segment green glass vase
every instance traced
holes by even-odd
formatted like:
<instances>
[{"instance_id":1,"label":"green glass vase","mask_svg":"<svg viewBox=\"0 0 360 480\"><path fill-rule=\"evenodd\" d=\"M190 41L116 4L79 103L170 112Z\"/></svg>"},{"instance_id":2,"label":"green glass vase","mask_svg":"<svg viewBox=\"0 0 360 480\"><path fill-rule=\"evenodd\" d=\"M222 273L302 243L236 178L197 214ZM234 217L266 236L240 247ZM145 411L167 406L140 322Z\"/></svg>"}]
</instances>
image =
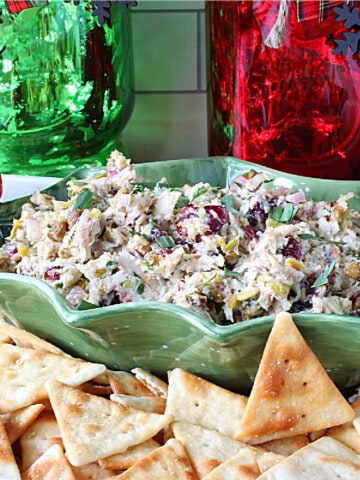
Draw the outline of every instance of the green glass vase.
<instances>
[{"instance_id":1,"label":"green glass vase","mask_svg":"<svg viewBox=\"0 0 360 480\"><path fill-rule=\"evenodd\" d=\"M104 164L111 150L122 147L120 135L131 115L134 101L133 84L133 59L131 29L131 11L120 2L105 2L53 0L46 1L14 2L0 0L0 173L52 176L62 176L80 166Z\"/></svg>"}]
</instances>

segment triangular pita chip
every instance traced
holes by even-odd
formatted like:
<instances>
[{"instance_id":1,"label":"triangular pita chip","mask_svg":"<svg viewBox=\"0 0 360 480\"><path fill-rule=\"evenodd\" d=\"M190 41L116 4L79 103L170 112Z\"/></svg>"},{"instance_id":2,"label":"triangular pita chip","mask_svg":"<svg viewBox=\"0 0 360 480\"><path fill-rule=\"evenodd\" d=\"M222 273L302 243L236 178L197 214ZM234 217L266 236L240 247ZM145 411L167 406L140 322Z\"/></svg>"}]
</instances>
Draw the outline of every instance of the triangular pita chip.
<instances>
[{"instance_id":1,"label":"triangular pita chip","mask_svg":"<svg viewBox=\"0 0 360 480\"><path fill-rule=\"evenodd\" d=\"M97 462L93 462L80 466L72 466L72 469L77 480L108 480L112 479L115 475L120 474L118 470L115 471L107 469L102 468Z\"/></svg>"},{"instance_id":2,"label":"triangular pita chip","mask_svg":"<svg viewBox=\"0 0 360 480\"><path fill-rule=\"evenodd\" d=\"M60 445L56 444L52 446L24 472L22 474L22 480L33 480L37 479L46 480L77 480L68 462Z\"/></svg>"},{"instance_id":3,"label":"triangular pita chip","mask_svg":"<svg viewBox=\"0 0 360 480\"><path fill-rule=\"evenodd\" d=\"M110 470L123 470L127 469L143 457L151 452L156 449L160 447L160 444L153 439L149 439L142 443L131 447L124 452L107 457L99 460L99 464L105 469Z\"/></svg>"},{"instance_id":4,"label":"triangular pita chip","mask_svg":"<svg viewBox=\"0 0 360 480\"><path fill-rule=\"evenodd\" d=\"M13 444L28 428L35 420L46 407L42 404L35 404L5 414L1 414L0 417L4 425L9 438L10 443Z\"/></svg>"},{"instance_id":5,"label":"triangular pita chip","mask_svg":"<svg viewBox=\"0 0 360 480\"><path fill-rule=\"evenodd\" d=\"M272 452L286 456L290 455L296 451L310 443L310 440L307 435L298 435L294 437L290 437L279 439L271 440L267 442L260 444L259 446L264 449Z\"/></svg>"},{"instance_id":6,"label":"triangular pita chip","mask_svg":"<svg viewBox=\"0 0 360 480\"><path fill-rule=\"evenodd\" d=\"M131 371L135 376L138 380L142 381L152 393L156 396L158 396L163 398L167 398L168 388L168 384L156 376L142 368L138 367L131 369Z\"/></svg>"},{"instance_id":7,"label":"triangular pita chip","mask_svg":"<svg viewBox=\"0 0 360 480\"><path fill-rule=\"evenodd\" d=\"M1 328L0 329L0 342L3 343L10 343L12 342L12 338L11 337L8 333ZM5 316L1 313L0 314L0 324L1 326L3 322L6 322Z\"/></svg>"},{"instance_id":8,"label":"triangular pita chip","mask_svg":"<svg viewBox=\"0 0 360 480\"><path fill-rule=\"evenodd\" d=\"M72 465L80 466L117 453L124 452L130 447L151 438L173 420L173 416L145 412L113 402L107 399L83 392L78 389L70 387L55 380L47 382L47 387L51 403L60 428L68 459Z\"/></svg>"},{"instance_id":9,"label":"triangular pita chip","mask_svg":"<svg viewBox=\"0 0 360 480\"><path fill-rule=\"evenodd\" d=\"M281 480L285 479L298 480L354 480L360 478L360 455L338 441L330 437L325 436L304 447L267 470L258 477L258 480Z\"/></svg>"},{"instance_id":10,"label":"triangular pita chip","mask_svg":"<svg viewBox=\"0 0 360 480\"><path fill-rule=\"evenodd\" d=\"M171 479L182 480L198 480L198 477L194 471L188 456L184 447L180 442L174 439L170 439L166 444L153 451L144 457L123 473L117 476L108 478L108 480L167 480Z\"/></svg>"},{"instance_id":11,"label":"triangular pita chip","mask_svg":"<svg viewBox=\"0 0 360 480\"><path fill-rule=\"evenodd\" d=\"M216 430L222 434L234 437L237 424L244 412L247 401L247 397L232 392L211 382L190 373L180 368L177 368L169 372L169 383L167 403L165 412L173 415L176 420L182 420L202 426L205 428Z\"/></svg>"},{"instance_id":12,"label":"triangular pita chip","mask_svg":"<svg viewBox=\"0 0 360 480\"><path fill-rule=\"evenodd\" d=\"M267 452L255 447L246 447L236 454L215 468L201 480L256 480L260 474L283 459L284 456L275 454L271 452Z\"/></svg>"},{"instance_id":13,"label":"triangular pita chip","mask_svg":"<svg viewBox=\"0 0 360 480\"><path fill-rule=\"evenodd\" d=\"M342 425L337 426L331 428L327 430L326 435L335 438L351 448L360 454L360 406L357 402L358 408L354 409L355 414L355 418L352 422L348 422Z\"/></svg>"},{"instance_id":14,"label":"triangular pita chip","mask_svg":"<svg viewBox=\"0 0 360 480\"><path fill-rule=\"evenodd\" d=\"M20 472L17 465L5 428L2 422L0 420L0 479L13 480L21 480Z\"/></svg>"},{"instance_id":15,"label":"triangular pita chip","mask_svg":"<svg viewBox=\"0 0 360 480\"><path fill-rule=\"evenodd\" d=\"M24 348L8 344L0 344L0 413L6 413L40 401L47 398L47 392L45 386L46 381L54 378L71 386L75 386L85 382L97 376L107 369L104 365L84 361L66 356L58 355L43 351Z\"/></svg>"},{"instance_id":16,"label":"triangular pita chip","mask_svg":"<svg viewBox=\"0 0 360 480\"><path fill-rule=\"evenodd\" d=\"M166 405L166 400L161 397L137 396L121 394L111 394L110 397L111 400L140 410L156 413L164 413Z\"/></svg>"},{"instance_id":17,"label":"triangular pita chip","mask_svg":"<svg viewBox=\"0 0 360 480\"><path fill-rule=\"evenodd\" d=\"M54 444L58 444L62 445L61 435L54 413L50 409L45 409L20 438L19 442L20 446L21 460L21 466L22 470L25 470L31 466L48 448Z\"/></svg>"},{"instance_id":18,"label":"triangular pita chip","mask_svg":"<svg viewBox=\"0 0 360 480\"><path fill-rule=\"evenodd\" d=\"M182 421L175 421L171 426L175 438L179 440L184 445L200 479L216 467L240 451L247 446L241 442L237 441L214 430L207 429L198 425L193 424Z\"/></svg>"},{"instance_id":19,"label":"triangular pita chip","mask_svg":"<svg viewBox=\"0 0 360 480\"><path fill-rule=\"evenodd\" d=\"M152 392L148 389L146 385L129 372L123 371L113 371L107 370L106 375L108 378L109 383L112 389L113 393L118 394L125 394L137 396L153 396Z\"/></svg>"},{"instance_id":20,"label":"triangular pita chip","mask_svg":"<svg viewBox=\"0 0 360 480\"><path fill-rule=\"evenodd\" d=\"M8 335L15 344L22 347L43 350L56 354L64 354L64 352L60 349L54 345L27 331L8 323L4 318L0 318L0 329L1 335Z\"/></svg>"},{"instance_id":21,"label":"triangular pita chip","mask_svg":"<svg viewBox=\"0 0 360 480\"><path fill-rule=\"evenodd\" d=\"M276 316L274 324L267 341L264 350L244 414L237 429L235 438L251 444L258 444L273 439L305 434L344 423L354 418L353 410L332 381L318 359L309 347L289 314L281 313Z\"/></svg>"}]
</instances>

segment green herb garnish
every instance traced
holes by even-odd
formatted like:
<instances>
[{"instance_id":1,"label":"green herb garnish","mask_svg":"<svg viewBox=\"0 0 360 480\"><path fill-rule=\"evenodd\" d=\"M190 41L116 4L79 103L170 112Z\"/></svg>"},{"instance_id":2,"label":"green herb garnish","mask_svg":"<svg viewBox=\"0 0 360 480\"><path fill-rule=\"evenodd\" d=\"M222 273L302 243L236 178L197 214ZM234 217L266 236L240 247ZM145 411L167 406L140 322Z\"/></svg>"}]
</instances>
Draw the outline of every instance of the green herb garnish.
<instances>
[{"instance_id":1,"label":"green herb garnish","mask_svg":"<svg viewBox=\"0 0 360 480\"><path fill-rule=\"evenodd\" d=\"M77 310L87 310L91 309L98 308L98 306L92 303L88 302L84 300L82 300L77 307Z\"/></svg>"},{"instance_id":2,"label":"green herb garnish","mask_svg":"<svg viewBox=\"0 0 360 480\"><path fill-rule=\"evenodd\" d=\"M75 201L72 207L73 210L79 209L82 210L93 207L93 197L94 195L92 191L87 188L85 188L76 196Z\"/></svg>"},{"instance_id":3,"label":"green herb garnish","mask_svg":"<svg viewBox=\"0 0 360 480\"><path fill-rule=\"evenodd\" d=\"M133 193L142 192L146 189L153 190L154 190L157 185L160 188L168 188L168 184L163 182L153 182L145 181L143 182L131 182L131 184L133 188Z\"/></svg>"},{"instance_id":4,"label":"green herb garnish","mask_svg":"<svg viewBox=\"0 0 360 480\"><path fill-rule=\"evenodd\" d=\"M328 280L329 276L332 272L336 264L336 263L334 260L326 269L324 272L322 272L312 285L311 288L315 288L319 286L322 286L328 284Z\"/></svg>"},{"instance_id":5,"label":"green herb garnish","mask_svg":"<svg viewBox=\"0 0 360 480\"><path fill-rule=\"evenodd\" d=\"M237 210L235 209L233 205L234 203L234 199L232 193L221 198L221 203L225 206L228 211L238 216L241 216L241 213Z\"/></svg>"},{"instance_id":6,"label":"green herb garnish","mask_svg":"<svg viewBox=\"0 0 360 480\"><path fill-rule=\"evenodd\" d=\"M135 272L133 272L134 276L139 280L140 280L136 289L136 291L140 296L144 291L145 286L144 282L140 276Z\"/></svg>"},{"instance_id":7,"label":"green herb garnish","mask_svg":"<svg viewBox=\"0 0 360 480\"><path fill-rule=\"evenodd\" d=\"M107 268L111 268L116 266L119 264L115 261L113 261L111 260L107 262L106 265Z\"/></svg>"},{"instance_id":8,"label":"green herb garnish","mask_svg":"<svg viewBox=\"0 0 360 480\"><path fill-rule=\"evenodd\" d=\"M217 276L216 272L215 274L206 281L202 283L195 285L195 288L201 288L207 285L213 281Z\"/></svg>"},{"instance_id":9,"label":"green herb garnish","mask_svg":"<svg viewBox=\"0 0 360 480\"><path fill-rule=\"evenodd\" d=\"M185 196L182 195L178 200L175 206L175 209L180 209L188 205L189 203L189 199Z\"/></svg>"},{"instance_id":10,"label":"green herb garnish","mask_svg":"<svg viewBox=\"0 0 360 480\"><path fill-rule=\"evenodd\" d=\"M229 269L226 267L224 267L224 273L229 276L236 277L242 276L241 275L241 273L239 272L234 271Z\"/></svg>"},{"instance_id":11,"label":"green herb garnish","mask_svg":"<svg viewBox=\"0 0 360 480\"><path fill-rule=\"evenodd\" d=\"M329 240L321 237L317 237L311 234L306 234L299 234L298 237L305 240L312 240L322 242L332 243L335 244L343 245L346 243L342 242Z\"/></svg>"},{"instance_id":12,"label":"green herb garnish","mask_svg":"<svg viewBox=\"0 0 360 480\"><path fill-rule=\"evenodd\" d=\"M273 220L279 223L289 223L295 216L299 208L298 206L294 206L294 205L290 203L286 203L284 207L276 206L272 208L269 214L269 217Z\"/></svg>"},{"instance_id":13,"label":"green herb garnish","mask_svg":"<svg viewBox=\"0 0 360 480\"><path fill-rule=\"evenodd\" d=\"M176 244L174 240L171 236L167 235L163 235L155 238L156 241L161 248L172 248L176 246Z\"/></svg>"},{"instance_id":14,"label":"green herb garnish","mask_svg":"<svg viewBox=\"0 0 360 480\"><path fill-rule=\"evenodd\" d=\"M201 186L200 188L195 191L192 198L193 200L202 195L208 191L208 188L204 186Z\"/></svg>"}]
</instances>

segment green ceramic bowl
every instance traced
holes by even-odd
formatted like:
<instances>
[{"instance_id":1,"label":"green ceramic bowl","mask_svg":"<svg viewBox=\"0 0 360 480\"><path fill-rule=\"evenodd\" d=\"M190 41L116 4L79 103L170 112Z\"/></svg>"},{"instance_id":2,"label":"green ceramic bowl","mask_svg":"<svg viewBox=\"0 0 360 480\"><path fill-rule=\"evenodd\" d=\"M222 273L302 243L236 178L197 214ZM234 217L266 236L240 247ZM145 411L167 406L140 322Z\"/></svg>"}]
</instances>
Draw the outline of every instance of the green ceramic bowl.
<instances>
[{"instance_id":1,"label":"green ceramic bowl","mask_svg":"<svg viewBox=\"0 0 360 480\"><path fill-rule=\"evenodd\" d=\"M58 294L42 281L16 274L0 273L0 308L13 322L59 346L72 355L93 361L105 363L109 368L129 370L140 366L164 378L168 369L181 367L233 390L245 393L249 392L273 318L266 317L227 326L220 326L186 309L170 304L158 302L129 303L82 311L75 310ZM304 188L313 199L335 200L339 194L352 191L360 195L360 182L324 180L296 176L282 173L232 158L213 157L204 159L176 160L136 165L136 170L146 180L155 181L165 176L172 186L207 181L214 185L224 185L240 172L246 172L251 168L271 172L277 182L287 182L295 188ZM360 384L360 318L345 316L300 313L294 315L294 319L309 344L338 386L345 392L350 392L352 387ZM26 198L0 205L0 222L8 217L10 211L13 216L18 216L21 205ZM64 195L67 177L54 187L46 190L60 197ZM72 174L82 179L89 173L89 169L81 169ZM352 206L360 211L360 199L354 199Z\"/></svg>"}]
</instances>

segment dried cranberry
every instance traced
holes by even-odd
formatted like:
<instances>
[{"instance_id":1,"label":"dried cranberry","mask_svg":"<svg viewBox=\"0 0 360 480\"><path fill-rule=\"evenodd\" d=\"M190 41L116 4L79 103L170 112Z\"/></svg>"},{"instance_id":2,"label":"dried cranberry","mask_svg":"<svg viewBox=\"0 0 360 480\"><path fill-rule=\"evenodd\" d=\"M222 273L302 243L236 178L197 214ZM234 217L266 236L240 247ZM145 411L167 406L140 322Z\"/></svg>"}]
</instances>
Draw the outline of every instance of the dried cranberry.
<instances>
[{"instance_id":1,"label":"dried cranberry","mask_svg":"<svg viewBox=\"0 0 360 480\"><path fill-rule=\"evenodd\" d=\"M247 239L252 240L256 238L256 235L250 225L249 225L244 228L244 234Z\"/></svg>"},{"instance_id":2,"label":"dried cranberry","mask_svg":"<svg viewBox=\"0 0 360 480\"><path fill-rule=\"evenodd\" d=\"M180 237L187 237L188 233L187 228L182 225L182 221L186 219L193 218L197 218L198 216L198 207L197 207L193 205L190 205L183 207L180 212L180 220L176 227L177 233L178 233Z\"/></svg>"},{"instance_id":3,"label":"dried cranberry","mask_svg":"<svg viewBox=\"0 0 360 480\"><path fill-rule=\"evenodd\" d=\"M163 255L167 255L172 253L173 251L173 249L171 248L164 248L162 249L161 249L160 253Z\"/></svg>"},{"instance_id":4,"label":"dried cranberry","mask_svg":"<svg viewBox=\"0 0 360 480\"><path fill-rule=\"evenodd\" d=\"M358 291L351 297L352 305L352 311L354 316L360 317L360 291Z\"/></svg>"},{"instance_id":5,"label":"dried cranberry","mask_svg":"<svg viewBox=\"0 0 360 480\"><path fill-rule=\"evenodd\" d=\"M110 292L107 296L102 298L99 303L100 308L101 307L104 307L112 305L115 305L120 303L119 299L115 292Z\"/></svg>"},{"instance_id":6,"label":"dried cranberry","mask_svg":"<svg viewBox=\"0 0 360 480\"><path fill-rule=\"evenodd\" d=\"M283 247L281 251L282 255L286 257L292 257L297 259L301 259L302 257L302 251L300 242L293 237L287 237L287 241L285 245Z\"/></svg>"},{"instance_id":7,"label":"dried cranberry","mask_svg":"<svg viewBox=\"0 0 360 480\"><path fill-rule=\"evenodd\" d=\"M264 209L258 201L245 215L248 220L249 224L256 230L259 230L264 231L265 229L265 225L267 217L267 215Z\"/></svg>"},{"instance_id":8,"label":"dried cranberry","mask_svg":"<svg viewBox=\"0 0 360 480\"><path fill-rule=\"evenodd\" d=\"M58 267L54 267L46 270L44 274L44 280L49 281L55 281L60 279L60 271Z\"/></svg>"},{"instance_id":9,"label":"dried cranberry","mask_svg":"<svg viewBox=\"0 0 360 480\"><path fill-rule=\"evenodd\" d=\"M207 235L212 234L219 232L228 219L227 212L226 208L222 206L210 205L204 207L206 212L205 220L211 230L206 232Z\"/></svg>"},{"instance_id":10,"label":"dried cranberry","mask_svg":"<svg viewBox=\"0 0 360 480\"><path fill-rule=\"evenodd\" d=\"M205 213L204 222L209 226L209 230L205 231L205 235L210 235L219 232L228 219L227 211L225 207L218 205L208 205L204 207ZM199 207L192 205L188 205L181 210L180 215L180 220L177 226L177 231L180 237L187 237L188 233L187 228L182 225L182 220L199 217ZM196 242L201 242L201 236L200 234L195 237Z\"/></svg>"},{"instance_id":11,"label":"dried cranberry","mask_svg":"<svg viewBox=\"0 0 360 480\"><path fill-rule=\"evenodd\" d=\"M132 300L128 292L124 291L118 291L120 292L111 291L107 296L102 298L103 299L99 302L99 306L101 307L120 304L123 303L128 303L132 301Z\"/></svg>"},{"instance_id":12,"label":"dried cranberry","mask_svg":"<svg viewBox=\"0 0 360 480\"><path fill-rule=\"evenodd\" d=\"M182 219L197 218L198 216L198 207L190 204L191 205L186 206L181 209L180 215Z\"/></svg>"},{"instance_id":13,"label":"dried cranberry","mask_svg":"<svg viewBox=\"0 0 360 480\"><path fill-rule=\"evenodd\" d=\"M312 304L311 303L310 301L297 301L292 304L290 311L290 313L295 313L304 312L310 309Z\"/></svg>"},{"instance_id":14,"label":"dried cranberry","mask_svg":"<svg viewBox=\"0 0 360 480\"><path fill-rule=\"evenodd\" d=\"M317 275L313 273L306 277L301 281L300 285L302 290L305 292L306 296L311 297L316 293L312 287L317 278Z\"/></svg>"},{"instance_id":15,"label":"dried cranberry","mask_svg":"<svg viewBox=\"0 0 360 480\"><path fill-rule=\"evenodd\" d=\"M17 244L15 243L6 243L3 248L8 256L11 257L17 254L18 252Z\"/></svg>"}]
</instances>

